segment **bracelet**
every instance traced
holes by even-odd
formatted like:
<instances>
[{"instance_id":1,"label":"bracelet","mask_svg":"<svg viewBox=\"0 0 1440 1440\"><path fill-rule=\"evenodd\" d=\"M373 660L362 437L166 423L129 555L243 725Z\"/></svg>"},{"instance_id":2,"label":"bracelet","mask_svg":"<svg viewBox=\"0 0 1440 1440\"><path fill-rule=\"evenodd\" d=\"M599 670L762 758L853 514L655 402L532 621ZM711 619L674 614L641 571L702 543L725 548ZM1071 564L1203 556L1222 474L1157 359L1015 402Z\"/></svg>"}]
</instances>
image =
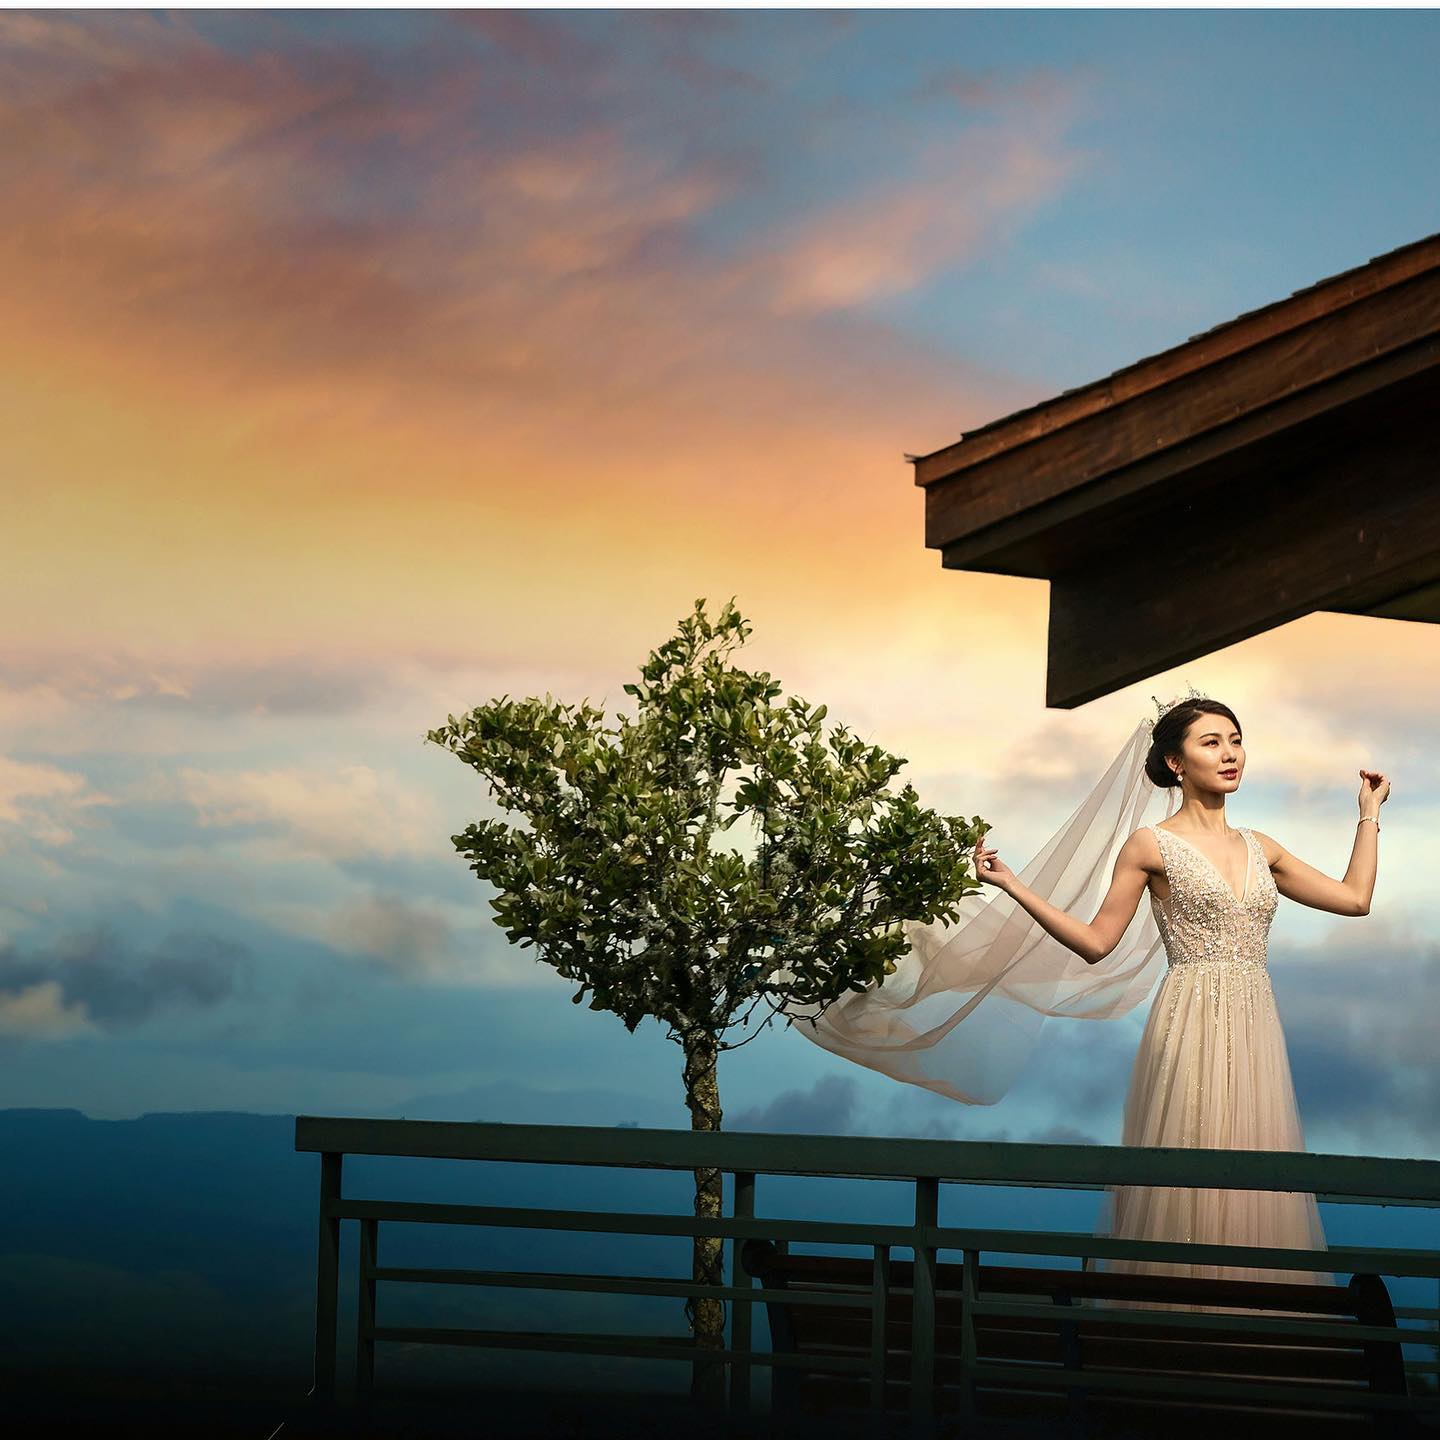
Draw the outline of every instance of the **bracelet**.
<instances>
[{"instance_id":1,"label":"bracelet","mask_svg":"<svg viewBox=\"0 0 1440 1440\"><path fill-rule=\"evenodd\" d=\"M1368 821L1375 824L1378 832L1380 828L1378 817L1366 815L1357 820L1357 825Z\"/></svg>"}]
</instances>

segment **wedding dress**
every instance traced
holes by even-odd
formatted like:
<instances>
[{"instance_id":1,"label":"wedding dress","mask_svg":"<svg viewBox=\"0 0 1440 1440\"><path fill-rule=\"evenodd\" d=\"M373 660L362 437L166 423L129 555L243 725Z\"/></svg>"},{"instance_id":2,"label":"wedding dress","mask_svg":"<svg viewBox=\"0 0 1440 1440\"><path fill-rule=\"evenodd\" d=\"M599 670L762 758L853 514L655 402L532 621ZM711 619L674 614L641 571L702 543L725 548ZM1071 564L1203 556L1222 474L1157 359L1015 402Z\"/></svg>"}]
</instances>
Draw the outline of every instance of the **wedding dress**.
<instances>
[{"instance_id":1,"label":"wedding dress","mask_svg":"<svg viewBox=\"0 0 1440 1440\"><path fill-rule=\"evenodd\" d=\"M827 1006L789 1004L797 1032L842 1057L966 1104L994 1104L1024 1070L1049 1017L1107 1021L1130 1012L1160 984L1132 1067L1121 1144L1300 1151L1303 1143L1290 1068L1267 969L1268 931L1279 901L1274 881L1254 834L1242 828L1249 854L1246 880L1239 897L1205 855L1179 835L1150 824L1162 852L1169 894L1163 903L1153 887L1110 954L1093 966L1049 934L1008 893L968 894L957 903L955 921L904 921L908 946L882 984L844 994ZM1108 891L1119 850L1151 814L1168 821L1178 790L1160 792L1144 773L1153 721L1141 721L1093 790L1017 877L1030 890L1071 915L1094 916ZM1131 1239L1204 1242L1318 1250L1326 1248L1313 1194L1119 1185L1106 1191L1099 1234ZM1103 1269L1334 1284L1329 1274L1116 1260Z\"/></svg>"},{"instance_id":2,"label":"wedding dress","mask_svg":"<svg viewBox=\"0 0 1440 1440\"><path fill-rule=\"evenodd\" d=\"M1164 943L1168 968L1155 998L1136 1054L1125 1104L1121 1144L1296 1151L1304 1144L1287 1051L1268 972L1268 932L1278 905L1278 889L1252 830L1240 828L1248 854L1245 882L1239 896L1209 858L1185 837L1152 823L1170 893L1163 902L1152 885L1149 899ZM1155 1187L1114 1187L1107 1194L1101 1233L1132 1239L1176 1240L1316 1250L1327 1248L1314 1195L1292 1192ZM1246 1267L1112 1260L1102 1269L1333 1285L1330 1273Z\"/></svg>"}]
</instances>

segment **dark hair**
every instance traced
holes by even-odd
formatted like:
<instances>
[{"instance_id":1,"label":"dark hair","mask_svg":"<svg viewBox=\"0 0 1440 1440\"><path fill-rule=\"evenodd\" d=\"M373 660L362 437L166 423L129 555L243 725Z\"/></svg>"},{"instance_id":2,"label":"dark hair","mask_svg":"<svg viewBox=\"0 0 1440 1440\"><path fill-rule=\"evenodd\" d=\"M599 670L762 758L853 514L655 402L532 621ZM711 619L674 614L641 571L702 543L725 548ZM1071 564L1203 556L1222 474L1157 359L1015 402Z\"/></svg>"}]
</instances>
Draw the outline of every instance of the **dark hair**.
<instances>
[{"instance_id":1,"label":"dark hair","mask_svg":"<svg viewBox=\"0 0 1440 1440\"><path fill-rule=\"evenodd\" d=\"M1166 764L1166 756L1179 754L1184 737L1193 721L1203 715L1218 714L1228 718L1238 732L1241 728L1233 711L1223 703L1204 697L1198 697L1185 700L1175 705L1156 721L1152 733L1152 743L1145 762L1147 777L1159 788L1175 787L1179 782L1172 768Z\"/></svg>"}]
</instances>

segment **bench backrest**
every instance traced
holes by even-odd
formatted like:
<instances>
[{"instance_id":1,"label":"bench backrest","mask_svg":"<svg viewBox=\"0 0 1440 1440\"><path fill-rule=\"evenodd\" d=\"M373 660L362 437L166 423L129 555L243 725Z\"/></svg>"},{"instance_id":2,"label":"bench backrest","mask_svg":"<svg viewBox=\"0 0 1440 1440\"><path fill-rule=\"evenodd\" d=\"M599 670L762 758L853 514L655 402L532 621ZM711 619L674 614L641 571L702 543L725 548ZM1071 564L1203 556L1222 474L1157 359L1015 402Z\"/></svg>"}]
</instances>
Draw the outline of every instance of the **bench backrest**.
<instances>
[{"instance_id":1,"label":"bench backrest","mask_svg":"<svg viewBox=\"0 0 1440 1440\"><path fill-rule=\"evenodd\" d=\"M1238 1330L1226 1313L1201 1326L1089 1319L1085 1312L1095 1305L1146 1308L1219 1307L1271 1317L1394 1328L1395 1318L1388 1291L1378 1275L1357 1275L1344 1287L982 1264L976 1268L979 1299L1071 1306L1077 1315L976 1315L976 1361L1024 1367L1021 1384L1063 1389L1085 1374L1108 1376L1100 1401L1122 1395L1126 1376L1169 1377L1180 1396L1187 1376L1256 1380L1286 1391L1288 1406L1303 1405L1306 1389L1405 1395L1406 1384L1400 1343L1341 1336L1319 1337L1279 1326L1271 1333ZM854 1296L872 1293L873 1262L852 1256L790 1255L767 1241L751 1241L742 1248L741 1265L767 1289ZM871 1311L855 1305L832 1305L767 1301L773 1348L780 1352L866 1355L871 1347ZM914 1262L892 1260L886 1302L887 1404L908 1402ZM943 1262L936 1267L935 1378L941 1383L960 1380L963 1266ZM773 1378L777 1405L795 1404L807 1393L864 1404L869 1381L823 1375L807 1383L804 1373L776 1367ZM1184 1400L1189 1408L1217 1409L1197 1393Z\"/></svg>"}]
</instances>

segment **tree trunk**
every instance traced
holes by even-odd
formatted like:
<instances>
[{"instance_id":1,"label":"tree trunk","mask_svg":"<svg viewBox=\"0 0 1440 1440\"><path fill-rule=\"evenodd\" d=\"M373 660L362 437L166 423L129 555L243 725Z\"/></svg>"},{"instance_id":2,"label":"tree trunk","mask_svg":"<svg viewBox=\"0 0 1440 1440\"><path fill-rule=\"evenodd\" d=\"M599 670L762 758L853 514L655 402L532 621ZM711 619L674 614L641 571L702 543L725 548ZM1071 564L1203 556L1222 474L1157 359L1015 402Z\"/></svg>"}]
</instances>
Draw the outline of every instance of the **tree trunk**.
<instances>
[{"instance_id":1,"label":"tree trunk","mask_svg":"<svg viewBox=\"0 0 1440 1440\"><path fill-rule=\"evenodd\" d=\"M718 1044L715 1034L694 1027L683 1033L685 1099L691 1113L692 1130L720 1131L721 1118L716 1067ZM721 1299L692 1297L685 1303L697 1351L724 1349L725 1308ZM697 1356L692 1367L691 1398L719 1414L725 1406L725 1363ZM723 1285L723 1238L699 1236L693 1242L692 1280L696 1283ZM700 1167L694 1171L696 1187L694 1212L697 1217L721 1218L723 1195L721 1171L715 1167Z\"/></svg>"}]
</instances>

